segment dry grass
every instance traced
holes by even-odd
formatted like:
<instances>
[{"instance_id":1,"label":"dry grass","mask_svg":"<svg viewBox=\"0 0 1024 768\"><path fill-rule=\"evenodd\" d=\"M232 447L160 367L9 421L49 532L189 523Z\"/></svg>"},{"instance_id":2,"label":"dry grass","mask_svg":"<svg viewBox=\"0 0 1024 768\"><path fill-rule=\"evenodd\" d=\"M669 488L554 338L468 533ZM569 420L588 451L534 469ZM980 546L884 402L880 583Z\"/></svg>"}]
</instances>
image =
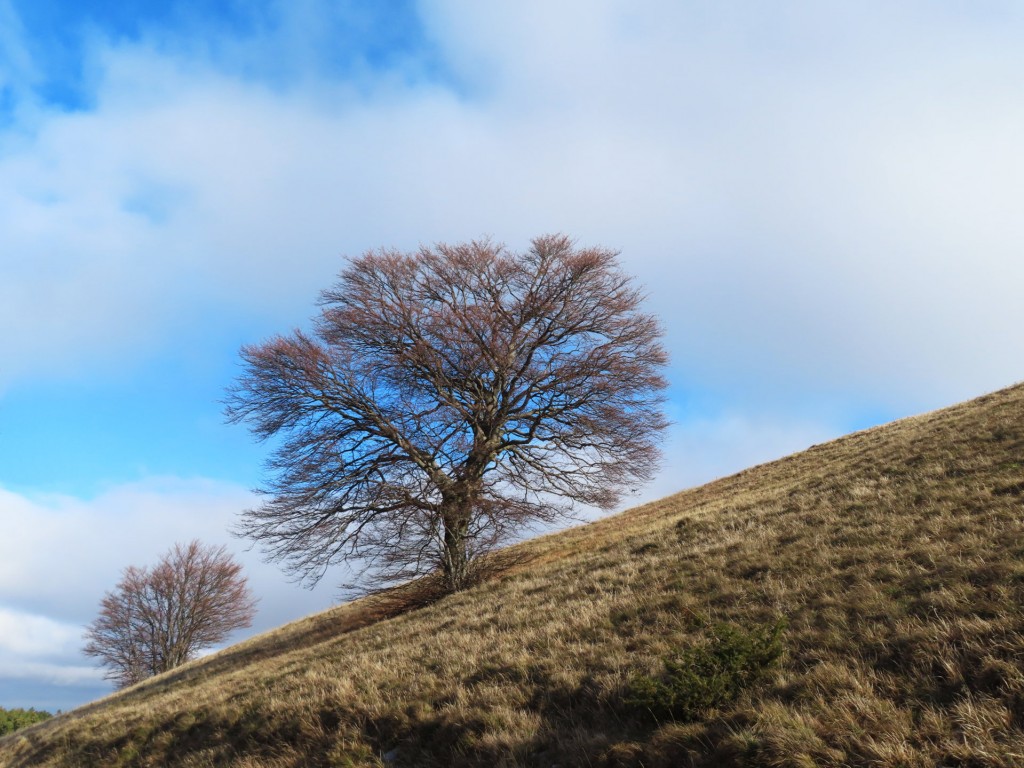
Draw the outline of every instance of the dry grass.
<instances>
[{"instance_id":1,"label":"dry grass","mask_svg":"<svg viewBox=\"0 0 1024 768\"><path fill-rule=\"evenodd\" d=\"M1024 387L1018 386L963 405L857 434L595 523L522 545L534 561L467 592L404 613L402 603L360 601L303 620L0 741L3 765L244 766L689 766L1024 766ZM784 657L771 682L694 722L654 722L624 705L632 677L660 670L665 659L702 640L707 620L752 626L781 616L788 620Z\"/></svg>"}]
</instances>

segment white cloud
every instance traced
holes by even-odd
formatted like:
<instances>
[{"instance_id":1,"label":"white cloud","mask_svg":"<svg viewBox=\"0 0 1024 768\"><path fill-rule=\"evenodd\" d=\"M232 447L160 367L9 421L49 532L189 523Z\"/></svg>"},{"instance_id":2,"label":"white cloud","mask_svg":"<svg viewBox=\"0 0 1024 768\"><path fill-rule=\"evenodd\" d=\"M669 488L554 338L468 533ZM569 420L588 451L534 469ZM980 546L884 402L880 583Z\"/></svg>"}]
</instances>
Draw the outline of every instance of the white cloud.
<instances>
[{"instance_id":1,"label":"white cloud","mask_svg":"<svg viewBox=\"0 0 1024 768\"><path fill-rule=\"evenodd\" d=\"M753 401L823 390L898 404L934 405L1009 383L1019 375L1010 355L1024 311L1014 292L1024 279L1024 231L1012 203L1024 193L1024 151L1016 140L1024 124L1015 89L1024 59L1008 33L1021 19L991 20L884 7L823 11L812 4L745 14L658 2L624 9L615 3L511 5L452 2L421 7L440 56L455 74L457 86L399 84L391 73L360 73L360 91L309 72L290 87L271 88L239 77L224 63L166 45L98 43L96 108L88 113L44 115L29 141L10 142L0 161L0 246L6 254L0 290L0 345L7 379L92 365L98 358L138 354L170 333L199 334L193 314L215 323L219 311L276 318L283 328L306 319L315 293L333 277L341 253L490 234L518 246L539 232L558 230L616 247L649 286L681 374Z\"/></svg>"},{"instance_id":2,"label":"white cloud","mask_svg":"<svg viewBox=\"0 0 1024 768\"><path fill-rule=\"evenodd\" d=\"M289 582L276 565L263 562L257 552L245 551L247 543L233 539L227 532L241 510L255 501L251 493L231 484L199 479L155 478L114 487L92 500L57 496L28 496L0 489L0 525L6 533L0 540L0 677L66 685L92 686L91 695L103 673L80 653L86 626L96 615L103 593L115 588L124 567L152 565L174 543L198 538L206 544L224 544L241 564L259 605L253 628L236 633L236 638L271 629L334 604L339 593L335 581L328 580L312 592Z\"/></svg>"},{"instance_id":3,"label":"white cloud","mask_svg":"<svg viewBox=\"0 0 1024 768\"><path fill-rule=\"evenodd\" d=\"M335 598L335 585L327 582L313 592L289 583L276 565L264 563L256 552L246 551L247 544L227 534L241 510L255 502L250 492L230 484L198 479L155 478L115 487L93 499L47 496L27 496L0 489L0 524L6 532L0 543L0 635L0 649L27 654L28 648L12 638L15 624L52 638L38 647L53 649L55 643L69 640L65 628L77 625L79 633L95 615L104 592L114 589L125 566L151 566L172 544L197 538L208 544L224 544L245 569L251 588L260 601L254 631L273 627L331 605Z\"/></svg>"},{"instance_id":4,"label":"white cloud","mask_svg":"<svg viewBox=\"0 0 1024 768\"><path fill-rule=\"evenodd\" d=\"M49 618L18 611L10 610L0 606L0 654L14 654L27 657L42 657L66 653L80 642L81 630L77 626L55 621Z\"/></svg>"},{"instance_id":5,"label":"white cloud","mask_svg":"<svg viewBox=\"0 0 1024 768\"><path fill-rule=\"evenodd\" d=\"M902 6L756 8L701 10L679 4L630 6L548 4L532 13L448 3L433 17L468 77L477 72L489 113L513 104L529 117L514 125L533 127L565 156L584 146L592 151L576 174L566 161L548 164L542 177L564 197L562 202L539 195L542 205L604 241L620 245L652 287L652 299L666 319L680 374L753 402L824 392L907 407L939 404L1009 383L1020 374L1005 350L1015 348L1024 306L1012 298L1024 278L1024 231L1012 206L1024 190L1024 152L1014 138L1024 126L1024 114L1014 96L1024 61L1008 29L1019 28L1020 14L1004 7L1005 18ZM506 153L532 170L529 150ZM607 201L596 198L595 189L612 190ZM589 217L574 205L586 201Z\"/></svg>"},{"instance_id":6,"label":"white cloud","mask_svg":"<svg viewBox=\"0 0 1024 768\"><path fill-rule=\"evenodd\" d=\"M91 694L101 682L103 674L99 668L76 665L28 661L22 659L10 660L0 658L0 680L30 681L35 684L44 683L60 686L89 688ZM68 692L64 695L71 697L76 695L72 692ZM78 701L75 705L85 702ZM18 706L23 706L19 701Z\"/></svg>"},{"instance_id":7,"label":"white cloud","mask_svg":"<svg viewBox=\"0 0 1024 768\"><path fill-rule=\"evenodd\" d=\"M665 446L665 468L653 482L642 490L635 500L629 500L629 505L658 499L685 489L692 488L762 463L784 457L835 437L837 431L833 425L807 421L801 422L753 413L725 412L717 415L688 420L671 428Z\"/></svg>"}]
</instances>

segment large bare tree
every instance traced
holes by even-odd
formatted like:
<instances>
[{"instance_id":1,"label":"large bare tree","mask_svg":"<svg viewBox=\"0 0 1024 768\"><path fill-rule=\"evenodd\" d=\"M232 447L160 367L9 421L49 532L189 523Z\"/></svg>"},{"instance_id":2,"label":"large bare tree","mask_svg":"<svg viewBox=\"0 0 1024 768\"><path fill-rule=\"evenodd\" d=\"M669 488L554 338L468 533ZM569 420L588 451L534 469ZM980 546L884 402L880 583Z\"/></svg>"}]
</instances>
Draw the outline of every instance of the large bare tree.
<instances>
[{"instance_id":1,"label":"large bare tree","mask_svg":"<svg viewBox=\"0 0 1024 768\"><path fill-rule=\"evenodd\" d=\"M87 629L85 654L99 658L108 669L106 676L121 688L178 666L192 658L198 650L221 642L235 629L250 626L256 606L240 567L222 547L205 546L196 540L186 545L177 544L151 569L132 566L127 568L115 590L104 595L99 615Z\"/></svg>"},{"instance_id":2,"label":"large bare tree","mask_svg":"<svg viewBox=\"0 0 1024 768\"><path fill-rule=\"evenodd\" d=\"M528 252L517 254L489 241L437 246L409 253L380 249L348 262L335 285L320 295L320 314L311 333L298 331L241 349L246 370L227 396L227 415L231 422L247 422L259 439L278 438L268 468L265 504L244 514L239 529L300 577L315 583L332 563L356 563L383 584L430 572L441 574L446 591L460 590L472 581L478 555L533 523L563 519L577 503L610 509L632 485L650 478L658 462L657 443L666 424L661 412L665 355L658 320L641 310L642 295L618 265L615 252L600 248L578 248L564 235L535 238Z\"/></svg>"}]
</instances>

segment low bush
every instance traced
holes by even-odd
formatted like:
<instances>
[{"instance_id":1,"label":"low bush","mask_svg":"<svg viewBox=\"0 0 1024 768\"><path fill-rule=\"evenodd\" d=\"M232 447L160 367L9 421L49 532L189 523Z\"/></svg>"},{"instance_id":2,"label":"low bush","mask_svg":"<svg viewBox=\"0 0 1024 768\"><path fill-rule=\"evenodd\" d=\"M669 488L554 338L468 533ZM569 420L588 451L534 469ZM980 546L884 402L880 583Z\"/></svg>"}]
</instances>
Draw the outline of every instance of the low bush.
<instances>
[{"instance_id":1,"label":"low bush","mask_svg":"<svg viewBox=\"0 0 1024 768\"><path fill-rule=\"evenodd\" d=\"M660 676L638 675L632 679L626 699L627 706L657 720L694 721L712 709L720 708L736 700L741 692L766 679L777 664L783 652L782 635L786 622L781 618L773 623L748 629L726 624L715 625L707 630L707 642L683 649L673 657L664 660L664 672Z\"/></svg>"}]
</instances>

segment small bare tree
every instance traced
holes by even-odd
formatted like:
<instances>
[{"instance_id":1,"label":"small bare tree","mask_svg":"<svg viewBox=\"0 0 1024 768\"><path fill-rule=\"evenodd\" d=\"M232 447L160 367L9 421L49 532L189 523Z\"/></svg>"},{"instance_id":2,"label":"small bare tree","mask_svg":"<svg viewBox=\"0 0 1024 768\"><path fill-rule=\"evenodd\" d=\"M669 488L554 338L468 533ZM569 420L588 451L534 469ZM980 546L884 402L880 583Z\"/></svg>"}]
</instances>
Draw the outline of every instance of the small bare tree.
<instances>
[{"instance_id":1,"label":"small bare tree","mask_svg":"<svg viewBox=\"0 0 1024 768\"><path fill-rule=\"evenodd\" d=\"M658 462L657 441L666 425L661 410L665 358L657 319L640 311L642 296L616 264L616 253L600 248L579 249L564 235L535 238L529 251L518 255L488 241L423 249L409 254L381 249L349 262L336 285L320 295L321 310L312 335L300 331L241 349L246 370L227 397L227 416L231 422L247 422L258 439L281 438L268 465L272 477L262 492L270 500L244 514L239 529L303 579L315 584L331 564L356 561L384 584L436 571L448 592L470 584L477 556L532 523L564 519L576 503L611 508L631 485L650 478Z\"/></svg>"},{"instance_id":2,"label":"small bare tree","mask_svg":"<svg viewBox=\"0 0 1024 768\"><path fill-rule=\"evenodd\" d=\"M197 651L223 641L233 629L250 626L256 606L240 567L222 547L205 546L195 540L186 545L176 544L153 569L128 567L116 589L103 597L100 614L87 629L85 654L99 658L108 669L106 676L121 688L176 667L193 658Z\"/></svg>"}]
</instances>

